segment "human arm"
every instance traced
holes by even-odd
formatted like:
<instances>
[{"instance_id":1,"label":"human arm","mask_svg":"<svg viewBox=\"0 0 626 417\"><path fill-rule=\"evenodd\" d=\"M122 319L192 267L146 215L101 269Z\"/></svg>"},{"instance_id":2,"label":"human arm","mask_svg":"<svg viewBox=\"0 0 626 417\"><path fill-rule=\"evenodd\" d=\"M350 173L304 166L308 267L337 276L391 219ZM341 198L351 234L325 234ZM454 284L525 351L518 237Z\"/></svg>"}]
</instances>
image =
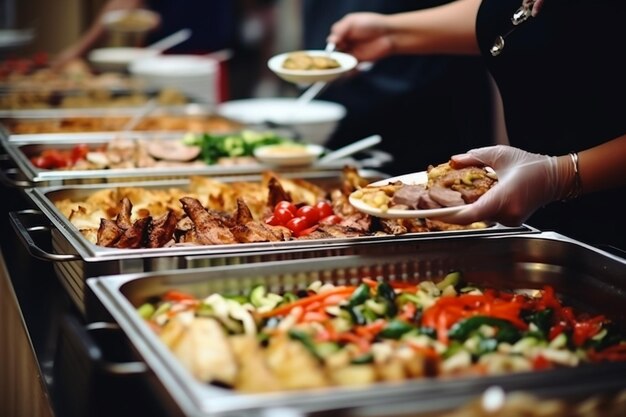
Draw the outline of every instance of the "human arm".
<instances>
[{"instance_id":1,"label":"human arm","mask_svg":"<svg viewBox=\"0 0 626 417\"><path fill-rule=\"evenodd\" d=\"M52 68L58 68L62 66L73 59L83 56L101 39L104 33L105 29L102 19L105 14L111 11L138 8L143 6L144 0L109 0L102 8L95 19L85 33L74 43L59 53L54 59L52 63Z\"/></svg>"},{"instance_id":2,"label":"human arm","mask_svg":"<svg viewBox=\"0 0 626 417\"><path fill-rule=\"evenodd\" d=\"M498 175L499 183L486 193L479 199L456 214L441 219L454 224L467 224L477 221L486 220L495 221L508 226L515 226L522 223L539 208L551 202L565 199L575 187L575 170L571 155L549 156L530 153L513 147L499 145L471 150L465 154L453 156L452 160L460 166L477 164L491 166ZM578 153L578 169L581 189L581 193L590 193L620 186L626 184L626 134L615 139Z\"/></svg>"},{"instance_id":3,"label":"human arm","mask_svg":"<svg viewBox=\"0 0 626 417\"><path fill-rule=\"evenodd\" d=\"M410 12L387 15L367 12L350 13L332 26L328 41L336 44L337 48L353 55L361 61L373 61L394 54L479 54L475 31L476 17L481 0L457 0L441 6Z\"/></svg>"}]
</instances>

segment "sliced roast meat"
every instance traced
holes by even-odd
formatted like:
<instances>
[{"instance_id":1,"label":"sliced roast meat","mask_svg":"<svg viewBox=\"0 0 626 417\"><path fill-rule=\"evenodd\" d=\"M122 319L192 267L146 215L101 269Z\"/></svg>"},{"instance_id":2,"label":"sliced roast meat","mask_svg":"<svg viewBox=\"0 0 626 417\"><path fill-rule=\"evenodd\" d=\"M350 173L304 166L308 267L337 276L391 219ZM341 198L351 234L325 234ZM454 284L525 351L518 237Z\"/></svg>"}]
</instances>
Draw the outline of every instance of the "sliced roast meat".
<instances>
[{"instance_id":1,"label":"sliced roast meat","mask_svg":"<svg viewBox=\"0 0 626 417\"><path fill-rule=\"evenodd\" d=\"M439 204L444 207L451 207L458 206L466 204L465 203L460 192L444 187L437 184L432 186L429 190L429 194L430 198Z\"/></svg>"},{"instance_id":2,"label":"sliced roast meat","mask_svg":"<svg viewBox=\"0 0 626 417\"><path fill-rule=\"evenodd\" d=\"M422 196L427 193L425 186L421 184L417 184L413 185L406 184L398 188L393 194L391 201L391 207L401 205L413 210L419 208L419 204L422 199Z\"/></svg>"},{"instance_id":3,"label":"sliced roast meat","mask_svg":"<svg viewBox=\"0 0 626 417\"><path fill-rule=\"evenodd\" d=\"M147 150L150 156L161 160L172 161L179 161L181 162L194 160L198 157L201 151L200 146L189 146L179 140L161 140L155 139L148 142L147 146Z\"/></svg>"}]
</instances>

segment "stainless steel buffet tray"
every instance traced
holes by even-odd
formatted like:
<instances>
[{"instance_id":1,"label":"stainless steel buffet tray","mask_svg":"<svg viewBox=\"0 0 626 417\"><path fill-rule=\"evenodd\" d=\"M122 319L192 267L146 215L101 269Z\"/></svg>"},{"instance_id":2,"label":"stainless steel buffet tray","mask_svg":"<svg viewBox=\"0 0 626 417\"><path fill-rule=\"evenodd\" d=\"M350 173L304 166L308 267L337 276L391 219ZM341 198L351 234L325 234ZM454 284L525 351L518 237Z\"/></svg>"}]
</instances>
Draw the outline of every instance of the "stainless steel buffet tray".
<instances>
[{"instance_id":1,"label":"stainless steel buffet tray","mask_svg":"<svg viewBox=\"0 0 626 417\"><path fill-rule=\"evenodd\" d=\"M100 132L121 130L125 122L134 116L140 115L147 110L143 107L136 108L102 108L66 109L17 110L0 117L0 137L7 138L17 135L30 134L84 132ZM156 118L164 119L169 118L203 119L213 122L217 131L231 131L240 129L244 126L240 123L217 114L214 109L201 104L188 104L181 106L166 106L157 108L144 117L140 123L134 130L173 131L199 131L193 126L187 126L182 128L177 124L172 123L164 124L162 120L160 125L154 128L149 128L157 123ZM101 129L92 124L100 121L104 122Z\"/></svg>"},{"instance_id":2,"label":"stainless steel buffet tray","mask_svg":"<svg viewBox=\"0 0 626 417\"><path fill-rule=\"evenodd\" d=\"M185 370L136 311L138 306L170 289L177 289L203 297L215 292L244 293L257 283L263 283L273 291L301 289L315 280L337 283L357 283L364 277L412 281L439 277L451 270L461 270L468 282L501 288L539 288L549 284L570 304L589 312L605 314L626 330L626 260L552 232L534 234L466 239L428 240L370 246L371 252L358 255L311 260L299 260L259 264L98 277L87 279L87 286L104 309L88 310L88 320L102 320L105 314L120 326L140 360L147 364L159 397L171 399L172 415L199 416L228 415L258 415L274 408L288 408L304 414L326 412L332 415L370 416L413 415L457 407L492 386L499 386L507 391L522 390L541 395L582 395L611 392L626 387L626 363L588 364L577 367L494 376L412 380L402 383L380 383L360 389L335 388L330 389L266 394L246 394L200 382Z\"/></svg>"},{"instance_id":3,"label":"stainless steel buffet tray","mask_svg":"<svg viewBox=\"0 0 626 417\"><path fill-rule=\"evenodd\" d=\"M527 226L507 227L498 224L484 229L414 233L402 235L384 235L343 238L295 240L290 241L203 246L182 246L148 249L121 249L101 247L89 242L55 206L54 201L65 198L78 199L109 187L102 185L77 185L26 189L25 194L33 203L38 211L11 212L10 217L11 223L31 254L36 257L54 262L54 268L73 299L80 309L84 309L84 279L97 275L191 268L204 266L327 256L356 253L369 244L376 243L448 238L529 233L538 231ZM286 178L297 178L304 179L330 190L340 185L341 173L334 171L311 171L307 172L280 174ZM190 180L172 180L146 183L115 184L118 186L142 187L147 189L188 188ZM52 251L45 250L30 234L42 229L50 229ZM260 181L260 176L252 175L219 178L222 182L237 181ZM388 177L377 171L361 170L359 175L372 181Z\"/></svg>"},{"instance_id":4,"label":"stainless steel buffet tray","mask_svg":"<svg viewBox=\"0 0 626 417\"><path fill-rule=\"evenodd\" d=\"M104 146L110 141L118 137L120 133L106 132L97 133L79 133L16 135L8 138L3 145L11 164L0 170L0 180L7 185L15 187L39 187L65 185L117 183L135 181L149 181L187 178L191 175L225 176L243 174L259 174L271 167L258 163L227 166L214 165L129 168L79 170L58 170L40 169L31 162L31 158L48 149L62 150L71 148L76 145L85 144L92 149ZM385 161L378 159L377 154L368 154L368 159L358 161L353 158L343 158L313 165L304 170L329 170L340 171L345 165L366 166L374 161L378 166ZM127 135L127 140L133 141L157 139L162 140L181 140L183 133L161 132L135 132ZM281 172L290 171L303 171L302 167L272 168Z\"/></svg>"}]
</instances>

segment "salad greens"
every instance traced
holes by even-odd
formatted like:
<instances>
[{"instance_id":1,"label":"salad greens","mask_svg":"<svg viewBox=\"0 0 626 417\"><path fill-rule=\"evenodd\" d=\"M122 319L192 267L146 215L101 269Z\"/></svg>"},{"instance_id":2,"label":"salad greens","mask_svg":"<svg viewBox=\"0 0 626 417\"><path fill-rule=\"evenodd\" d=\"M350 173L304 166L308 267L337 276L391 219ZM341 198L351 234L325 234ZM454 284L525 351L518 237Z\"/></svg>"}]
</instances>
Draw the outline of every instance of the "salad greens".
<instances>
[{"instance_id":1,"label":"salad greens","mask_svg":"<svg viewBox=\"0 0 626 417\"><path fill-rule=\"evenodd\" d=\"M225 134L199 133L201 134L189 133L184 137L183 142L188 145L199 146L201 149L201 157L208 165L215 164L221 157L231 157L252 156L255 149L262 146L296 142L292 139L280 136L273 132L268 131L262 132L248 130L244 130L240 132Z\"/></svg>"}]
</instances>

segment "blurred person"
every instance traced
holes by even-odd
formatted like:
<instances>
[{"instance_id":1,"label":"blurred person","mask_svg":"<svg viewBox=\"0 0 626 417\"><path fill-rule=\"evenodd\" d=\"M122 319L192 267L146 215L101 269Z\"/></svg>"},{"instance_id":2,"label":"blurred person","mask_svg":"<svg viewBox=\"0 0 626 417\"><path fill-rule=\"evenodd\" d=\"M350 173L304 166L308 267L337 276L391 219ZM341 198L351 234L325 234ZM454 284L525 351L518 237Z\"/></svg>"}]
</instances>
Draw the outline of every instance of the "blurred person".
<instances>
[{"instance_id":1,"label":"blurred person","mask_svg":"<svg viewBox=\"0 0 626 417\"><path fill-rule=\"evenodd\" d=\"M251 93L264 70L272 37L274 0L248 0L226 1L198 0L109 0L104 5L88 29L79 39L56 56L53 63L53 67L60 67L74 59L86 56L90 50L98 46L105 40L107 31L101 17L110 11L144 8L156 12L160 17L158 25L147 34L144 46L158 41L182 29L189 28L192 33L189 39L165 51L166 54L205 54L229 49L233 53L227 67L228 91L223 98L246 97Z\"/></svg>"},{"instance_id":2,"label":"blurred person","mask_svg":"<svg viewBox=\"0 0 626 417\"><path fill-rule=\"evenodd\" d=\"M363 61L380 59L397 54L449 54L482 55L499 89L503 101L508 137L512 146L492 146L475 149L452 158L460 165L479 163L493 166L500 179L499 183L476 202L443 220L463 224L482 219L515 225L525 222L542 230L553 230L584 242L626 249L626 222L621 218L626 209L626 64L624 59L626 38L626 2L619 0L597 0L590 2L575 0L547 0L540 2L509 0L458 0L453 3L420 11L390 15L368 13L350 14L334 24L328 40ZM412 170L422 170L420 164Z\"/></svg>"},{"instance_id":3,"label":"blurred person","mask_svg":"<svg viewBox=\"0 0 626 417\"><path fill-rule=\"evenodd\" d=\"M477 57L425 54L421 56L409 55L380 57L370 70L355 73L332 82L316 99L339 102L347 108L347 115L340 123L326 145L330 148L336 148L372 134L380 134L384 140L378 148L392 154L394 162L384 167L385 171L394 175L448 160L451 154L473 147L492 144L493 108L490 83L484 62ZM350 12L365 11L389 14L427 8L446 3L451 0L425 0L418 2L411 0L303 0L304 49L324 49L329 31L334 22Z\"/></svg>"}]
</instances>

